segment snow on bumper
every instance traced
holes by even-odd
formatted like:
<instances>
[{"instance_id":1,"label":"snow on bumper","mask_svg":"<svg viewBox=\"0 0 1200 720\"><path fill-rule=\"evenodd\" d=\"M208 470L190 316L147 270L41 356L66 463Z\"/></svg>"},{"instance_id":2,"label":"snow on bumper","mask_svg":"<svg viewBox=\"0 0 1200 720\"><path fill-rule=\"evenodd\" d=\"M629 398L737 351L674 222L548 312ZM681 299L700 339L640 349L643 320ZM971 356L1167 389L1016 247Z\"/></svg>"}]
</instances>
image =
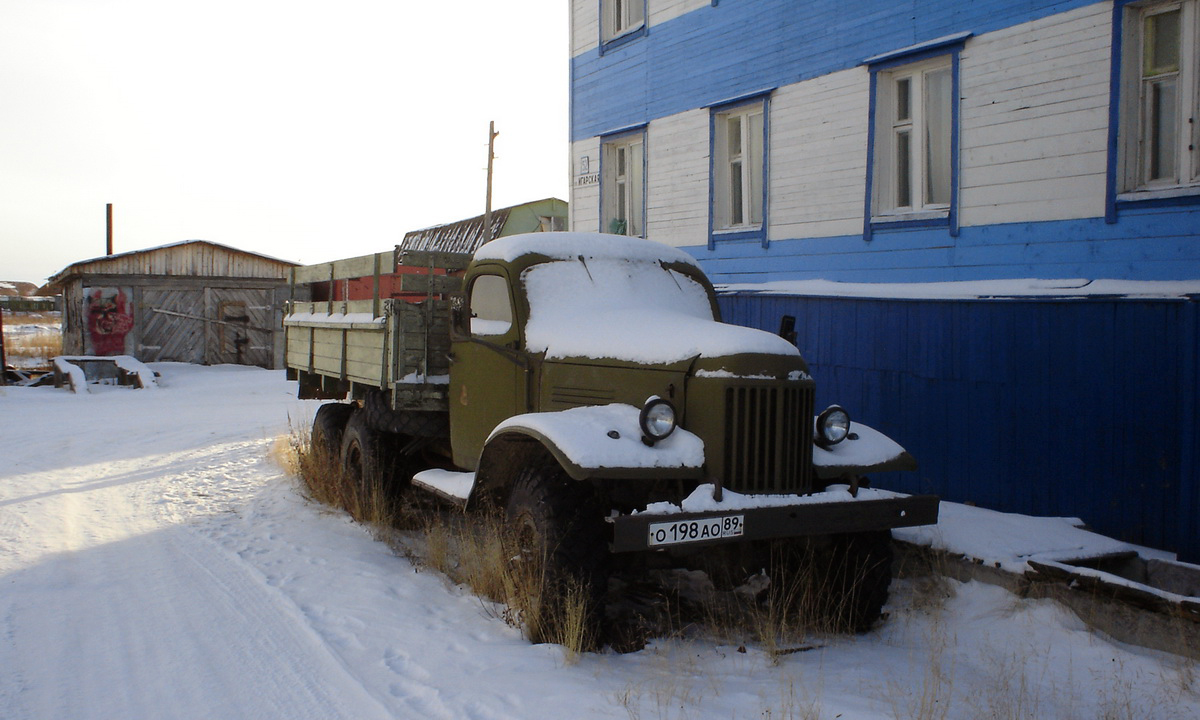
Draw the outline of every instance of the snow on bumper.
<instances>
[{"instance_id":1,"label":"snow on bumper","mask_svg":"<svg viewBox=\"0 0 1200 720\"><path fill-rule=\"evenodd\" d=\"M653 503L644 512L607 518L613 533L611 548L613 552L631 552L672 545L709 545L729 542L870 531L935 524L938 517L939 499L935 496L910 496L882 490L861 489L854 496L846 486L833 486L822 492L809 495L743 495L725 490L721 502L714 499L715 486L703 483L680 504Z\"/></svg>"}]
</instances>

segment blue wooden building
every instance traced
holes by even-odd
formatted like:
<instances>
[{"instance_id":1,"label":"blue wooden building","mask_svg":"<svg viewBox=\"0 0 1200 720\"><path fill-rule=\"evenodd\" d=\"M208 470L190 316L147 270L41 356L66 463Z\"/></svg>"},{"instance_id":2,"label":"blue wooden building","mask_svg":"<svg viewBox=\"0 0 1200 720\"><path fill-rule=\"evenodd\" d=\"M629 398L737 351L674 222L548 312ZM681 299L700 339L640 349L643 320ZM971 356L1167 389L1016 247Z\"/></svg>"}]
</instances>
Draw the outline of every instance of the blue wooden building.
<instances>
[{"instance_id":1,"label":"blue wooden building","mask_svg":"<svg viewBox=\"0 0 1200 720\"><path fill-rule=\"evenodd\" d=\"M722 301L727 320L774 329L784 314L797 316L800 342L826 397L903 441L923 463L919 474L883 479L902 490L924 490L1002 510L1076 516L1103 532L1200 558L1200 474L1197 470L1200 300L1200 0L1125 2L1010 0L839 3L826 0L572 0L571 44L572 229L638 234L689 250L729 292Z\"/></svg>"}]
</instances>

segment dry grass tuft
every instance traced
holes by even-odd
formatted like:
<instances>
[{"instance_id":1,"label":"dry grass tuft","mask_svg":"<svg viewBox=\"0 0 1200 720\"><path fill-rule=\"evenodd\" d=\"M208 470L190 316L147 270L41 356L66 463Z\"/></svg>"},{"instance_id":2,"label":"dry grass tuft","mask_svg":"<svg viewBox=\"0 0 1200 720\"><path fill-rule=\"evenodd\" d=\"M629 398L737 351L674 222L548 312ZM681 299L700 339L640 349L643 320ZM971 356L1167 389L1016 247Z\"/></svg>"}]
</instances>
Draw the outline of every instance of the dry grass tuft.
<instances>
[{"instance_id":1,"label":"dry grass tuft","mask_svg":"<svg viewBox=\"0 0 1200 720\"><path fill-rule=\"evenodd\" d=\"M357 521L369 526L378 533L398 526L401 518L399 499L383 485L380 477L368 477L361 483L353 482L343 470L337 456L313 447L309 432L305 429L296 430L293 426L289 439L289 457L280 463L283 467L291 469L301 481L306 495L315 502L345 510Z\"/></svg>"},{"instance_id":2,"label":"dry grass tuft","mask_svg":"<svg viewBox=\"0 0 1200 720\"><path fill-rule=\"evenodd\" d=\"M26 365L35 364L48 364L49 359L62 353L62 336L60 331L20 332L12 332L13 328L35 325L56 326L61 322L59 313L17 312L4 311L3 321L5 329L4 338L5 355L9 363Z\"/></svg>"},{"instance_id":3,"label":"dry grass tuft","mask_svg":"<svg viewBox=\"0 0 1200 720\"><path fill-rule=\"evenodd\" d=\"M383 486L376 477L358 487L348 479L335 456L313 448L308 430L293 427L284 447L272 450L278 464L300 478L306 496L318 503L347 511L354 519L372 528L376 535L386 535L415 565L439 571L454 583L468 585L475 594L497 605L487 609L514 627L520 628L532 642L548 642L563 645L569 663L577 660L580 654L594 646L590 592L569 583L550 596L547 585L544 548L523 548L516 534L498 513L467 517L460 512L431 507L417 508ZM402 539L396 535L400 530L408 531Z\"/></svg>"},{"instance_id":4,"label":"dry grass tuft","mask_svg":"<svg viewBox=\"0 0 1200 720\"><path fill-rule=\"evenodd\" d=\"M420 533L423 552L418 558L428 566L444 574L453 582L468 586L477 595L496 604L492 611L512 626L521 628L532 643L547 642L562 645L570 662L576 661L581 653L594 646L590 592L570 581L553 588L547 576L545 548L525 548L517 534L497 512L468 519L457 513L435 513L428 515Z\"/></svg>"},{"instance_id":5,"label":"dry grass tuft","mask_svg":"<svg viewBox=\"0 0 1200 720\"><path fill-rule=\"evenodd\" d=\"M705 633L732 644L755 643L777 663L786 656L816 648L829 636L845 633L850 630L852 613L844 589L835 587L835 581L821 557L796 544L778 543L771 548L768 574L764 571L740 582L731 593L713 591L703 600L701 625ZM860 577L850 579L853 586L865 580ZM727 579L720 584L735 585Z\"/></svg>"}]
</instances>

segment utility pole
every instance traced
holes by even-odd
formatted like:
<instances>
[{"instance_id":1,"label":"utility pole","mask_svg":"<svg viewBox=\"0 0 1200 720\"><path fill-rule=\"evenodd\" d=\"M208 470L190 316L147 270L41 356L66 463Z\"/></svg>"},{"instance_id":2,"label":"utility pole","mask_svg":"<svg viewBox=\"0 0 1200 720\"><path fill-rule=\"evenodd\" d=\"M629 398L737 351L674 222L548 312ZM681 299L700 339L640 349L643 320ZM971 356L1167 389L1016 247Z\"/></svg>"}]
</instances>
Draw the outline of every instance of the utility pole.
<instances>
[{"instance_id":1,"label":"utility pole","mask_svg":"<svg viewBox=\"0 0 1200 720\"><path fill-rule=\"evenodd\" d=\"M111 202L106 205L107 234L106 251L106 256L111 256L113 253L113 206Z\"/></svg>"},{"instance_id":2,"label":"utility pole","mask_svg":"<svg viewBox=\"0 0 1200 720\"><path fill-rule=\"evenodd\" d=\"M489 125L488 156L487 167L486 202L484 221L484 243L489 242L493 239L492 234L492 189L494 154L494 142L499 133L495 131L495 122L490 120Z\"/></svg>"}]
</instances>

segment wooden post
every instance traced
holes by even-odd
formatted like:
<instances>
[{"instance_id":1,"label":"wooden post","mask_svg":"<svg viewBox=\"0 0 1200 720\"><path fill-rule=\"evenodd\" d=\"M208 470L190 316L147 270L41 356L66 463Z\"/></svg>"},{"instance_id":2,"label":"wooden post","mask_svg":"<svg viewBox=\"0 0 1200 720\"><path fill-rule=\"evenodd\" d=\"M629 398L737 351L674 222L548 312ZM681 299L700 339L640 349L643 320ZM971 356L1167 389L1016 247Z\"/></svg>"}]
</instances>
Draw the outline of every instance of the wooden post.
<instances>
[{"instance_id":1,"label":"wooden post","mask_svg":"<svg viewBox=\"0 0 1200 720\"><path fill-rule=\"evenodd\" d=\"M336 287L335 282L335 269L336 261L332 261L330 264L329 289L329 293L327 310L327 314L332 315L333 313L334 298Z\"/></svg>"},{"instance_id":2,"label":"wooden post","mask_svg":"<svg viewBox=\"0 0 1200 720\"><path fill-rule=\"evenodd\" d=\"M381 254L376 252L373 259L374 260L373 275L373 301L372 308L373 318L380 318L380 294Z\"/></svg>"},{"instance_id":3,"label":"wooden post","mask_svg":"<svg viewBox=\"0 0 1200 720\"><path fill-rule=\"evenodd\" d=\"M493 172L494 150L494 141L498 134L494 129L495 125L494 121L490 121L489 128L487 171L486 200L484 222L484 243L490 242L493 238L492 233L492 194Z\"/></svg>"},{"instance_id":4,"label":"wooden post","mask_svg":"<svg viewBox=\"0 0 1200 720\"><path fill-rule=\"evenodd\" d=\"M106 205L106 222L107 228L106 255L110 256L113 255L113 206L111 202Z\"/></svg>"}]
</instances>

